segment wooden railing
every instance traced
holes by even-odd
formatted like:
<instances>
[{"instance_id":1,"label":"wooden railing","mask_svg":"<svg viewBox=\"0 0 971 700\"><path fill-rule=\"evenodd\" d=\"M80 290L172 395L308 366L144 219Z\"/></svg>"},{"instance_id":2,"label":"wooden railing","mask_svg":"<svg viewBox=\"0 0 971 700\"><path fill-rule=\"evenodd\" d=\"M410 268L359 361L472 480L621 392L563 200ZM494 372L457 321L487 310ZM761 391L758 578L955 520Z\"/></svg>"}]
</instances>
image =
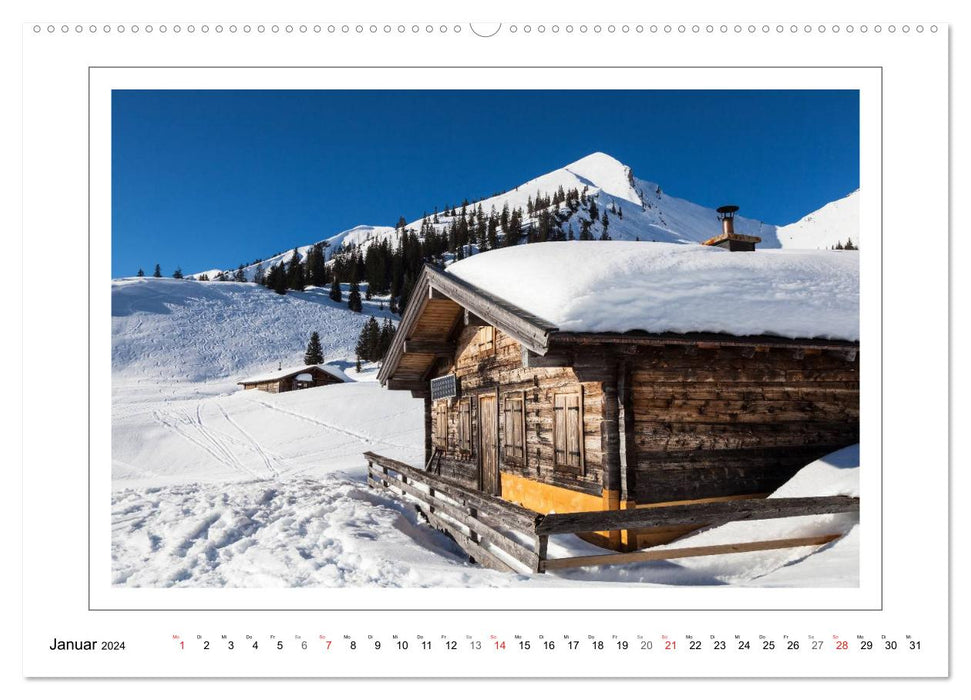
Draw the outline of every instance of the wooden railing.
<instances>
[{"instance_id":1,"label":"wooden railing","mask_svg":"<svg viewBox=\"0 0 971 700\"><path fill-rule=\"evenodd\" d=\"M745 520L762 520L809 515L859 512L859 498L843 496L765 499L746 499L722 502L656 506L626 510L598 511L544 515L471 488L459 482L367 451L369 486L388 489L413 501L430 523L446 531L478 562L502 571L519 572L523 570L540 573L554 569L627 563L806 546L819 546L840 538L841 532L814 536L695 547L663 548L552 559L547 554L549 536L557 534L601 532L681 525L707 526Z\"/></svg>"},{"instance_id":2,"label":"wooden railing","mask_svg":"<svg viewBox=\"0 0 971 700\"><path fill-rule=\"evenodd\" d=\"M470 488L458 482L367 451L364 455L368 462L368 485L374 487L381 487L404 494L412 499L432 525L447 531L477 562L499 570L519 573L523 570L541 572L545 551L539 550L539 538L533 534L540 514ZM520 539L534 539L532 548L523 544Z\"/></svg>"}]
</instances>

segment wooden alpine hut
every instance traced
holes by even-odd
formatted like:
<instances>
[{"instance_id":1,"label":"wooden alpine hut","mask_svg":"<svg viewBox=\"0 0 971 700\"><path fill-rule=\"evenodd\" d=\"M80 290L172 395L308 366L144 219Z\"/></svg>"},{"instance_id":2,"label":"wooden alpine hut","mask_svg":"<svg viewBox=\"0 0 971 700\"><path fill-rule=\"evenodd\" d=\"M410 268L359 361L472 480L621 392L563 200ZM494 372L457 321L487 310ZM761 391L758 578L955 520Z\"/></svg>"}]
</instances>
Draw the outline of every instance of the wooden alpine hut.
<instances>
[{"instance_id":1,"label":"wooden alpine hut","mask_svg":"<svg viewBox=\"0 0 971 700\"><path fill-rule=\"evenodd\" d=\"M737 253L718 247L618 241L570 241L516 246L474 255L443 270L427 265L420 275L378 377L387 389L408 391L424 400L426 473L442 488L461 483L464 503L486 513L505 503L514 520L525 522L531 514L617 512L691 504L711 504L712 513L736 500L748 504L769 494L810 461L859 441L858 257L824 251L761 251ZM667 542L703 523L677 519L646 527L611 528L608 521L581 536L611 549L626 551ZM488 555L470 534L467 544L483 557ZM368 458L386 467L391 461L369 453Z\"/></svg>"},{"instance_id":2,"label":"wooden alpine hut","mask_svg":"<svg viewBox=\"0 0 971 700\"><path fill-rule=\"evenodd\" d=\"M338 369L322 365L304 365L295 367L283 368L237 382L246 390L256 389L272 393L279 393L339 383L348 381L346 375Z\"/></svg>"}]
</instances>

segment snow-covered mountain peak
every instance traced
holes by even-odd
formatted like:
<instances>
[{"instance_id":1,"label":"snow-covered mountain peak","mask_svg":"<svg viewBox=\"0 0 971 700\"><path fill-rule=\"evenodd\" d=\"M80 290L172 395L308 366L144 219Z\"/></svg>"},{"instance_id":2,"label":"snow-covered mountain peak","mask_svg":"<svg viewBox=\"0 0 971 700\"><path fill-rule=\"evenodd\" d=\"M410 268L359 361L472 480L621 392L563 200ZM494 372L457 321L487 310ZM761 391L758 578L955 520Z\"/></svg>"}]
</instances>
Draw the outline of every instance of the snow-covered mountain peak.
<instances>
[{"instance_id":1,"label":"snow-covered mountain peak","mask_svg":"<svg viewBox=\"0 0 971 700\"><path fill-rule=\"evenodd\" d=\"M609 238L615 240L672 242L686 244L701 243L722 231L715 208L669 195L655 182L635 176L631 167L605 152L594 152L563 166L533 178L496 195L440 210L424 204L433 214L404 224L407 229L423 237L430 231L449 240L453 255L458 234L462 236L458 244L466 255L485 249L480 238L489 228L483 224L485 218L497 218L501 212L517 213L519 240L560 240ZM830 204L792 224L780 227L742 215L735 218L735 232L761 237L760 248L828 248L850 239L859 246L858 191L846 198ZM366 251L370 246L387 242L394 248L400 236L399 227L360 225L318 240L326 245L325 256L329 259L346 250ZM292 248L259 262L263 273L278 263L290 263ZM244 278L252 280L259 270L255 262L243 265ZM463 217L468 217L461 235L452 230ZM312 245L297 246L297 254L303 259ZM208 278L215 279L220 269L206 271ZM500 241L507 232L493 225ZM746 214L751 203L739 202Z\"/></svg>"},{"instance_id":2,"label":"snow-covered mountain peak","mask_svg":"<svg viewBox=\"0 0 971 700\"><path fill-rule=\"evenodd\" d=\"M588 186L598 189L606 194L626 200L639 205L643 203L639 194L635 189L633 175L631 168L610 155L600 152L596 152L567 165L562 169L578 177Z\"/></svg>"}]
</instances>

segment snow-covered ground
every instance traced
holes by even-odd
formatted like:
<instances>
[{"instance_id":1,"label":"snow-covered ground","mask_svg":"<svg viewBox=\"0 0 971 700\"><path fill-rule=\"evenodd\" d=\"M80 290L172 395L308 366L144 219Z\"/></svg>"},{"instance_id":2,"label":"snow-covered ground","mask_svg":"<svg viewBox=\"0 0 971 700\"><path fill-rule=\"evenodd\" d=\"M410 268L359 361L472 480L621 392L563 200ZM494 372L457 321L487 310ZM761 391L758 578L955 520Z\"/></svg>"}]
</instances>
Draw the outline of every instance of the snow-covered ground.
<instances>
[{"instance_id":1,"label":"snow-covered ground","mask_svg":"<svg viewBox=\"0 0 971 700\"><path fill-rule=\"evenodd\" d=\"M821 516L721 526L680 540L677 547L834 532L848 535L824 547L705 557L635 565L566 570L543 575L505 574L472 565L452 541L420 520L412 506L367 488L363 451L370 450L417 465L423 459L423 404L406 393L383 390L374 379L374 366L355 373L352 364L353 341L367 314L354 314L316 290L281 297L255 285L147 279L113 282L112 491L112 579L116 585L158 587L372 586L413 587L632 585L858 586L858 542L854 517ZM353 382L279 394L237 389L241 377L299 361L311 330L319 331L327 361L345 369ZM857 493L858 452L851 448L805 468L775 495L783 496ZM573 556L600 550L570 535L550 540L550 557Z\"/></svg>"},{"instance_id":2,"label":"snow-covered ground","mask_svg":"<svg viewBox=\"0 0 971 700\"><path fill-rule=\"evenodd\" d=\"M538 576L504 574L467 564L465 555L452 541L420 521L412 507L368 488L362 451L370 450L417 465L422 459L422 404L404 392L387 392L372 380L279 394L250 391L199 398L175 398L116 405L113 432L113 581L129 586L471 586L574 585L577 581L677 585L856 585L857 545L855 535L827 546L806 560L815 547L686 559L633 566L581 569ZM749 523L730 524L680 540L677 547L853 531L855 519L847 516L818 516ZM825 495L856 492L855 450L812 465L798 474L778 495ZM552 540L549 555L560 557L602 551L569 535ZM800 572L781 571L791 562ZM818 557L828 563L820 569L813 563Z\"/></svg>"}]
</instances>

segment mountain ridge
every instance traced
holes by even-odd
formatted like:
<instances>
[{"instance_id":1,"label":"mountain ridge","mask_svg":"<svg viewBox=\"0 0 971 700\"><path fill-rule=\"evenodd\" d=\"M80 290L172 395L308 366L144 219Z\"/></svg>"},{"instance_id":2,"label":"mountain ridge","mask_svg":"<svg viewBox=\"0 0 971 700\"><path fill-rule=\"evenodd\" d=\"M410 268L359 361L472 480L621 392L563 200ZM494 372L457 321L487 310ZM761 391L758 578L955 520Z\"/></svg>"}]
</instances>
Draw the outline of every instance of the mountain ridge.
<instances>
[{"instance_id":1,"label":"mountain ridge","mask_svg":"<svg viewBox=\"0 0 971 700\"><path fill-rule=\"evenodd\" d=\"M658 183L636 177L631 167L604 152L594 152L566 165L528 180L504 192L440 212L405 223L404 228L416 232L432 229L444 236L460 216L459 208L470 218L481 209L484 216L501 212L505 208L524 211L522 223L525 232L535 230L543 216L552 214L564 236L582 237L584 227L593 239L602 236L605 215L610 239L689 243L700 243L720 232L716 210L667 194ZM761 248L828 248L851 237L859 246L858 190L846 197L836 200L788 225L777 225L741 216L735 218L735 232L762 237ZM400 237L401 226L359 225L295 249L303 260L314 245L325 243L327 259L341 252L356 249L363 251L371 245ZM582 193L582 204L575 209L561 202L530 210L534 201L553 199L557 192L574 191ZM258 263L266 270L273 265L290 262L292 249L242 267L247 279L252 279ZM238 268L214 268L191 275L214 278L222 273L230 274ZM468 253L478 252L480 248L472 244Z\"/></svg>"}]
</instances>

